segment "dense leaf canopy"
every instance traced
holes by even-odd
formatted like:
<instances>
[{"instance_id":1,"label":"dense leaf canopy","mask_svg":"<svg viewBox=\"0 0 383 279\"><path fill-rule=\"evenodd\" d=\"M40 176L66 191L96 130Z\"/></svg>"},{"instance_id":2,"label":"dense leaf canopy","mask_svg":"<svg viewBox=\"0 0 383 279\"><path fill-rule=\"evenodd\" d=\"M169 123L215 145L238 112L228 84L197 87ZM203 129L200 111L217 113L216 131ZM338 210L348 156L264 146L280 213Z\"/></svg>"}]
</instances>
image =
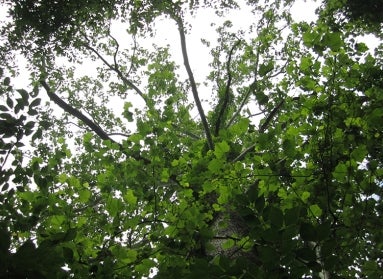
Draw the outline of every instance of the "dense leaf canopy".
<instances>
[{"instance_id":1,"label":"dense leaf canopy","mask_svg":"<svg viewBox=\"0 0 383 279\"><path fill-rule=\"evenodd\" d=\"M317 10L316 22L295 22L290 15L293 0L255 1L186 1L150 1L4 0L1 5L8 10L8 17L1 23L0 116L0 278L376 278L383 278L383 202L383 46L369 47L362 35L374 34L377 43L382 36L382 1L324 1ZM204 61L188 54L192 36L194 17L207 10L211 12L215 34L210 38L199 36L211 60ZM159 19L178 32L178 39L168 45L146 43L158 37ZM252 14L246 28L236 26L233 11L247 10ZM209 71L202 81L197 66ZM19 72L28 81L28 85L19 85ZM113 32L114 26L120 26L119 36Z\"/></svg>"}]
</instances>

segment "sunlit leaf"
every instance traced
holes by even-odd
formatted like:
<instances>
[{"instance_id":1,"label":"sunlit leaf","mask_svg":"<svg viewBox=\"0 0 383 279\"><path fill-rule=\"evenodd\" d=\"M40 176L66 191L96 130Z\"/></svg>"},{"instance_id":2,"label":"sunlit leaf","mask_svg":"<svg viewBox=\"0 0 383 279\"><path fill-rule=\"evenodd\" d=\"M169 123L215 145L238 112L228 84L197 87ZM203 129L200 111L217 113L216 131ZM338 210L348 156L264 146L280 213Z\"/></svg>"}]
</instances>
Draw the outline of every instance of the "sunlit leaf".
<instances>
[{"instance_id":1,"label":"sunlit leaf","mask_svg":"<svg viewBox=\"0 0 383 279\"><path fill-rule=\"evenodd\" d=\"M315 205L310 205L309 209L310 211L314 216L315 217L319 217L321 216L323 211L322 210L317 204L313 204Z\"/></svg>"},{"instance_id":2,"label":"sunlit leaf","mask_svg":"<svg viewBox=\"0 0 383 279\"><path fill-rule=\"evenodd\" d=\"M89 199L91 195L91 192L87 189L83 189L79 191L79 201L83 203L87 202Z\"/></svg>"},{"instance_id":3,"label":"sunlit leaf","mask_svg":"<svg viewBox=\"0 0 383 279\"><path fill-rule=\"evenodd\" d=\"M135 206L137 202L137 198L134 194L134 191L130 189L128 189L126 194L124 196L124 201L131 205Z\"/></svg>"},{"instance_id":4,"label":"sunlit leaf","mask_svg":"<svg viewBox=\"0 0 383 279\"><path fill-rule=\"evenodd\" d=\"M217 158L222 158L230 149L230 147L226 141L222 141L222 142L216 144L215 147L214 153Z\"/></svg>"}]
</instances>

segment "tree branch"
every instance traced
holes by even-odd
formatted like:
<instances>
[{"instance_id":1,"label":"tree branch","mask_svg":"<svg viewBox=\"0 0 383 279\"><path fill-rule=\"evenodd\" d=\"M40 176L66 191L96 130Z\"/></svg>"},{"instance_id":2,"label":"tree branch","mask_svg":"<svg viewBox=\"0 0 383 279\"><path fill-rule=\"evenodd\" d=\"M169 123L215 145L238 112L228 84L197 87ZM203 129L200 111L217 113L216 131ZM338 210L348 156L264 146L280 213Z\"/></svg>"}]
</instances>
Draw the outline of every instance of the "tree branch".
<instances>
[{"instance_id":1,"label":"tree branch","mask_svg":"<svg viewBox=\"0 0 383 279\"><path fill-rule=\"evenodd\" d=\"M52 91L48 84L47 84L45 80L41 80L40 82L46 91L50 99L61 108L68 113L82 121L102 139L105 140L110 140L110 141L115 143L115 141L109 137L107 133L97 124L90 119L78 110L74 108L67 103Z\"/></svg>"},{"instance_id":2,"label":"tree branch","mask_svg":"<svg viewBox=\"0 0 383 279\"><path fill-rule=\"evenodd\" d=\"M250 85L240 105L237 110L233 115L229 121L227 125L227 128L231 126L234 121L238 116L247 102L249 97L250 96L252 92L256 90L258 79L257 81L258 69L259 55L259 51L257 51L256 59L255 64L254 76L254 80Z\"/></svg>"},{"instance_id":3,"label":"tree branch","mask_svg":"<svg viewBox=\"0 0 383 279\"><path fill-rule=\"evenodd\" d=\"M274 108L267 117L265 121L261 126L259 130L259 133L263 133L268 127L271 121L278 112L284 103L284 100L281 100L278 105L275 107Z\"/></svg>"},{"instance_id":4,"label":"tree branch","mask_svg":"<svg viewBox=\"0 0 383 279\"><path fill-rule=\"evenodd\" d=\"M122 73L118 67L116 57L119 45L118 44L116 40L117 46L116 52L115 52L113 57L114 61L114 66L109 63L94 47L90 46L89 41L85 34L83 34L86 39L89 43L83 43L83 46L87 49L93 52L108 68L116 73L127 86L131 88L144 100L147 105L148 103L147 99L144 93L132 82ZM112 38L115 40L113 37Z\"/></svg>"},{"instance_id":5,"label":"tree branch","mask_svg":"<svg viewBox=\"0 0 383 279\"><path fill-rule=\"evenodd\" d=\"M199 97L197 88L193 73L191 69L187 52L184 26L182 20L178 15L172 14L172 18L177 22L180 37L182 53L185 67L188 75L192 90L194 100L198 110L202 123L206 137L209 149L212 150L214 149L214 146L211 133L209 127L203 108Z\"/></svg>"},{"instance_id":6,"label":"tree branch","mask_svg":"<svg viewBox=\"0 0 383 279\"><path fill-rule=\"evenodd\" d=\"M228 79L227 80L225 91L223 98L223 99L219 98L219 103L221 103L220 110L219 110L217 119L215 125L214 136L218 136L221 125L224 120L223 118L225 113L227 110L229 104L230 94L230 90L232 79L231 71L230 70L230 66L233 53L236 47L240 44L241 40L238 40L233 46L230 50L226 67Z\"/></svg>"},{"instance_id":7,"label":"tree branch","mask_svg":"<svg viewBox=\"0 0 383 279\"><path fill-rule=\"evenodd\" d=\"M172 124L172 127L178 131L182 134L190 137L194 139L199 140L200 138L199 136L189 131L181 129L178 125L174 124Z\"/></svg>"},{"instance_id":8,"label":"tree branch","mask_svg":"<svg viewBox=\"0 0 383 279\"><path fill-rule=\"evenodd\" d=\"M259 129L259 134L264 133L264 132L268 127L271 121L278 112L284 103L284 100L282 100L270 113L266 118L265 122L263 123ZM256 147L257 143L255 143L253 144L241 152L233 161L234 162L238 161L244 158L245 155L250 152Z\"/></svg>"},{"instance_id":9,"label":"tree branch","mask_svg":"<svg viewBox=\"0 0 383 279\"><path fill-rule=\"evenodd\" d=\"M45 80L40 80L40 84L43 86L47 93L47 94L51 100L66 112L70 114L76 118L82 121L93 131L103 140L108 140L118 145L121 152L123 152L126 156L131 157L139 161L143 161L146 164L152 163L149 159L145 158L140 155L133 154L129 154L124 148L121 144L113 140L100 126L78 110L74 108L66 102L53 92Z\"/></svg>"}]
</instances>

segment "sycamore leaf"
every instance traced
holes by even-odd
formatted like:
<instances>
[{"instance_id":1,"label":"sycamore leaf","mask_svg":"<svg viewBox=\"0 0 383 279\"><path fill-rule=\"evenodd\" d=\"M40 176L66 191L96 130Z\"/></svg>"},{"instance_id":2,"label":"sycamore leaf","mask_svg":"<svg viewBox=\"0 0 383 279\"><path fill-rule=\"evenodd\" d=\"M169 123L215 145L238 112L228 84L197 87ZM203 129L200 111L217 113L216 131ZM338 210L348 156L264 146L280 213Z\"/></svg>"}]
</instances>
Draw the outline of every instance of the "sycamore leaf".
<instances>
[{"instance_id":1,"label":"sycamore leaf","mask_svg":"<svg viewBox=\"0 0 383 279\"><path fill-rule=\"evenodd\" d=\"M228 151L229 153L230 147L226 141L222 141L222 142L216 144L215 147L214 153L217 158L219 159L223 157Z\"/></svg>"},{"instance_id":2,"label":"sycamore leaf","mask_svg":"<svg viewBox=\"0 0 383 279\"><path fill-rule=\"evenodd\" d=\"M132 189L128 189L126 194L125 194L123 198L124 198L124 201L131 205L135 206L137 202L137 198L134 194L134 191Z\"/></svg>"},{"instance_id":3,"label":"sycamore leaf","mask_svg":"<svg viewBox=\"0 0 383 279\"><path fill-rule=\"evenodd\" d=\"M225 250L232 248L235 244L235 241L233 239L229 239L225 241L224 241L221 246L223 246L221 247Z\"/></svg>"},{"instance_id":4,"label":"sycamore leaf","mask_svg":"<svg viewBox=\"0 0 383 279\"><path fill-rule=\"evenodd\" d=\"M107 201L106 207L109 213L112 217L114 217L118 214L120 207L120 200L112 197L109 197Z\"/></svg>"},{"instance_id":5,"label":"sycamore leaf","mask_svg":"<svg viewBox=\"0 0 383 279\"><path fill-rule=\"evenodd\" d=\"M322 214L322 209L316 204L312 205L311 204L309 208L310 212L311 213L315 216L313 217L320 217Z\"/></svg>"},{"instance_id":6,"label":"sycamore leaf","mask_svg":"<svg viewBox=\"0 0 383 279\"><path fill-rule=\"evenodd\" d=\"M170 177L169 169L168 168L164 168L161 173L161 182L168 182Z\"/></svg>"},{"instance_id":7,"label":"sycamore leaf","mask_svg":"<svg viewBox=\"0 0 383 279\"><path fill-rule=\"evenodd\" d=\"M273 206L271 207L270 208L269 214L270 222L271 224L278 228L281 228L283 224L284 219L282 210L279 208Z\"/></svg>"},{"instance_id":8,"label":"sycamore leaf","mask_svg":"<svg viewBox=\"0 0 383 279\"><path fill-rule=\"evenodd\" d=\"M91 192L87 189L81 189L79 192L79 201L83 203L86 203L89 199L91 195Z\"/></svg>"}]
</instances>

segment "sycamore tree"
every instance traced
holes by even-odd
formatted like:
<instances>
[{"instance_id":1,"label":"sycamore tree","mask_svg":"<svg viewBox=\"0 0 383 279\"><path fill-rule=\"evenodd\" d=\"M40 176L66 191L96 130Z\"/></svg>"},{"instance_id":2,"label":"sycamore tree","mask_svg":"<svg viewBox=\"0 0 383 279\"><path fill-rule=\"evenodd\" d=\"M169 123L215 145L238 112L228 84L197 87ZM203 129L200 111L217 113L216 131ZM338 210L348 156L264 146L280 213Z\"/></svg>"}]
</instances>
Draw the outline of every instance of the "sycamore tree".
<instances>
[{"instance_id":1,"label":"sycamore tree","mask_svg":"<svg viewBox=\"0 0 383 279\"><path fill-rule=\"evenodd\" d=\"M318 10L318 20L314 23L294 22L289 13L293 0L255 1L206 1L38 0L4 0L1 6L9 12L1 27L0 156L0 278L378 278L382 278L383 222L382 214L383 144L383 48L369 49L361 35L372 33L381 38L382 21L374 16L379 14L382 1L372 1L372 10L356 1L324 1ZM189 58L188 49L193 17L208 9L216 16L214 38L200 38L210 55L209 62ZM156 34L158 19L165 19L180 35L170 46L158 44L149 47L144 43ZM238 8L253 12L246 29L237 29L229 15ZM115 24L123 26L124 40L118 40L111 30ZM15 80L21 69L30 84L20 87ZM196 79L201 63L210 71L203 80ZM78 70L84 62L93 74ZM25 69L18 68L21 57L26 61ZM174 48L178 49L182 60L175 59Z\"/></svg>"}]
</instances>

